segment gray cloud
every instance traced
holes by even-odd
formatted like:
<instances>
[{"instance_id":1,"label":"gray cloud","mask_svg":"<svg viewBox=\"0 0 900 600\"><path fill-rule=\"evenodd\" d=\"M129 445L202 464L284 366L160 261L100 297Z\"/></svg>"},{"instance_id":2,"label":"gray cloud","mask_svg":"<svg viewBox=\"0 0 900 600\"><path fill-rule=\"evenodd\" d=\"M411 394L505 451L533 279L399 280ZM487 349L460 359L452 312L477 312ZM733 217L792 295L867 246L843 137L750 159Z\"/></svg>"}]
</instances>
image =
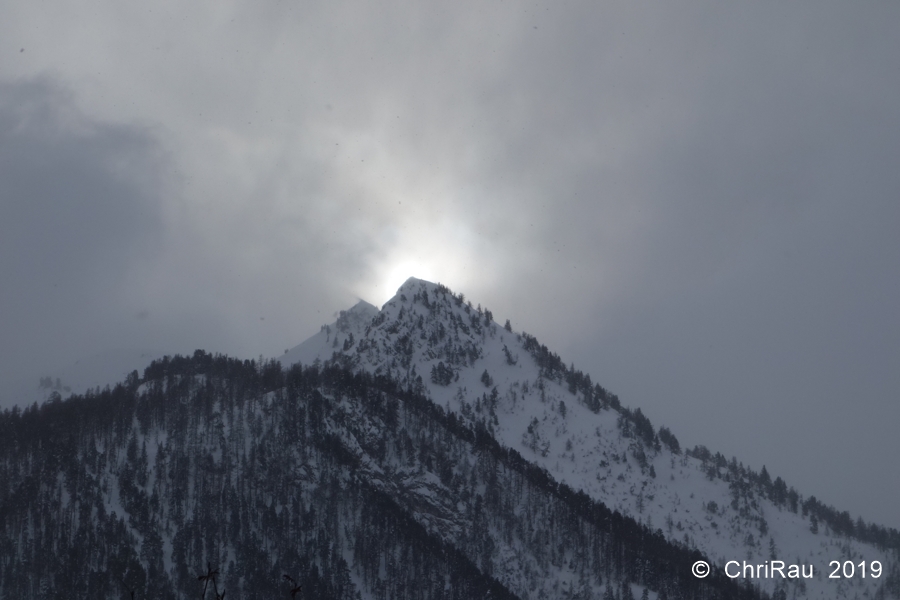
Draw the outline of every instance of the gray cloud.
<instances>
[{"instance_id":1,"label":"gray cloud","mask_svg":"<svg viewBox=\"0 0 900 600\"><path fill-rule=\"evenodd\" d=\"M299 341L359 296L382 303L408 274L440 280L524 328L684 438L779 473L804 491L899 527L900 482L890 477L900 446L889 424L898 421L895 368L900 357L898 204L900 140L897 6L811 2L728 5L698 0L678 5L451 3L414 7L406 3L217 4L215 9L170 2L49 15L42 7L0 8L0 72L40 83L4 83L0 112L2 164L2 276L17 285L4 289L3 337L17 342L4 350L17 365L76 356L78 348L136 344L184 351L198 346L245 355L274 354ZM865 499L847 490L872 489Z\"/></svg>"},{"instance_id":2,"label":"gray cloud","mask_svg":"<svg viewBox=\"0 0 900 600\"><path fill-rule=\"evenodd\" d=\"M161 238L162 223L158 204L163 160L153 140L143 130L93 122L74 110L71 95L47 79L15 83L0 83L0 276L4 283L0 288L2 353L2 374L5 379L22 369L31 370L36 360L54 362L116 339L113 329L122 322L122 286L140 258L156 250Z\"/></svg>"}]
</instances>

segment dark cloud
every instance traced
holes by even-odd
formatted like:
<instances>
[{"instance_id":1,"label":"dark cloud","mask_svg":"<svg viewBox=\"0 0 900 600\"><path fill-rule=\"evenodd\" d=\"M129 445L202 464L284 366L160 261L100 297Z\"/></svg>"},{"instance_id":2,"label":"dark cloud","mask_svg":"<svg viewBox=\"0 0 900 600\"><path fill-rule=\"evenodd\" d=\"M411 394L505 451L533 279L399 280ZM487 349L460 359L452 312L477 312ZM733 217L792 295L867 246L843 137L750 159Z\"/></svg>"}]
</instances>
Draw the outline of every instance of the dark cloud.
<instances>
[{"instance_id":1,"label":"dark cloud","mask_svg":"<svg viewBox=\"0 0 900 600\"><path fill-rule=\"evenodd\" d=\"M0 71L12 74L61 73L72 94L42 79L0 87L1 276L13 284L0 289L4 363L22 365L79 354L79 348L126 344L182 350L198 346L250 356L291 347L359 296L379 304L409 275L441 280L533 334L690 443L701 443L796 482L800 490L898 527L896 464L900 445L889 424L898 422L896 365L900 363L898 206L900 141L898 4L854 5L838 2L724 4L695 0L675 6L612 2L598 4L352 2L260 5L225 1L209 11L164 2L149 13L142 5L51 18L37 5L0 16L0 39L16 40L0 58Z\"/></svg>"},{"instance_id":2,"label":"dark cloud","mask_svg":"<svg viewBox=\"0 0 900 600\"><path fill-rule=\"evenodd\" d=\"M75 109L69 92L45 79L0 84L0 277L4 283L0 288L0 329L3 377L8 377L21 370L31 371L39 360L46 365L111 342L117 321L121 321L123 289L141 258L158 251L162 230L159 200L165 163L153 138L141 128L104 124L85 117Z\"/></svg>"},{"instance_id":3,"label":"dark cloud","mask_svg":"<svg viewBox=\"0 0 900 600\"><path fill-rule=\"evenodd\" d=\"M536 226L515 245L535 261L514 261L499 292L485 291L496 314L517 314L519 322L659 421L671 425L687 439L776 470L799 487L841 506L857 506L868 517L900 526L900 518L890 501L900 490L889 474L899 449L890 430L900 417L893 391L900 382L895 366L900 357L900 284L895 274L900 254L895 228L900 221L900 176L893 163L900 154L900 115L894 103L900 84L886 58L900 51L884 24L898 21L896 8L878 14L833 6L811 18L807 7L752 6L685 15L661 13L636 24L633 15L578 15L563 27L567 43L547 43L525 57L503 82L510 105L517 93L529 107L515 128L504 132L512 152L485 169L521 183L518 205L504 205L509 214L526 211ZM580 31L594 31L599 42L587 42ZM872 490L860 500L858 489Z\"/></svg>"}]
</instances>

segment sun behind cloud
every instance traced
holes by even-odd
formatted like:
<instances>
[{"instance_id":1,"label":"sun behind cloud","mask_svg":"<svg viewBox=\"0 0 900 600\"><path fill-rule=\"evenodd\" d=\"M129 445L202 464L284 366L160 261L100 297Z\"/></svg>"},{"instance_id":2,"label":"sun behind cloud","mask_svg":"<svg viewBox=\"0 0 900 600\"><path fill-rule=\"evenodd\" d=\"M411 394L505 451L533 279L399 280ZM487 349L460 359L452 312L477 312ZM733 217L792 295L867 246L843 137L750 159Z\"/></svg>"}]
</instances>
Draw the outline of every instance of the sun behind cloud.
<instances>
[{"instance_id":1,"label":"sun behind cloud","mask_svg":"<svg viewBox=\"0 0 900 600\"><path fill-rule=\"evenodd\" d=\"M398 289L408 278L413 277L437 283L442 283L455 290L471 289L485 275L486 269L478 268L479 262L473 247L462 243L438 230L423 227L420 232L406 239L387 254L383 259L373 261L369 278L356 290L359 297L380 306L395 295Z\"/></svg>"},{"instance_id":2,"label":"sun behind cloud","mask_svg":"<svg viewBox=\"0 0 900 600\"><path fill-rule=\"evenodd\" d=\"M440 279L439 273L439 269L419 261L407 261L399 262L390 266L387 272L383 278L384 283L383 288L386 293L393 294L410 276L429 281L435 281Z\"/></svg>"}]
</instances>

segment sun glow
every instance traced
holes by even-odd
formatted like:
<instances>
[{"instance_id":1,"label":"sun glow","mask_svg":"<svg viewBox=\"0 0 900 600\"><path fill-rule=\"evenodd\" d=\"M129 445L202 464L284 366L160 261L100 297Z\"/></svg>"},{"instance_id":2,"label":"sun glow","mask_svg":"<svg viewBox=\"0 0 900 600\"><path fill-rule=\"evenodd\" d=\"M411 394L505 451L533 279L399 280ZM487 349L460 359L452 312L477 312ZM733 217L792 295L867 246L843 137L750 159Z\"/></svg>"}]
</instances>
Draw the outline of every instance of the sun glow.
<instances>
[{"instance_id":1,"label":"sun glow","mask_svg":"<svg viewBox=\"0 0 900 600\"><path fill-rule=\"evenodd\" d=\"M397 290L408 278L413 277L429 281L436 282L440 279L440 270L429 264L422 261L412 260L403 260L387 267L386 272L381 278L383 282L380 290L384 296L384 302L395 294Z\"/></svg>"},{"instance_id":2,"label":"sun glow","mask_svg":"<svg viewBox=\"0 0 900 600\"><path fill-rule=\"evenodd\" d=\"M395 295L399 287L408 279L412 277L428 281L446 283L451 270L442 267L437 260L405 257L386 262L375 269L371 283L362 291L370 297L372 302L379 307Z\"/></svg>"},{"instance_id":3,"label":"sun glow","mask_svg":"<svg viewBox=\"0 0 900 600\"><path fill-rule=\"evenodd\" d=\"M479 281L490 278L487 258L496 256L494 245L480 225L497 222L483 191L463 185L467 168L452 161L440 163L440 168L425 160L416 149L401 144L388 147L378 141L386 136L377 135L362 136L357 132L337 132L332 137L342 139L342 151L353 157L353 167L342 180L348 187L350 197L366 198L358 204L359 218L354 220L360 239L365 240L365 277L351 290L360 298L379 306L392 298L403 283L411 277L444 284L454 290L469 290ZM394 127L395 113L392 108L386 121Z\"/></svg>"},{"instance_id":4,"label":"sun glow","mask_svg":"<svg viewBox=\"0 0 900 600\"><path fill-rule=\"evenodd\" d=\"M373 265L369 281L358 290L359 296L380 307L384 303L395 295L399 287L408 279L412 277L436 283L443 283L455 291L464 289L473 283L473 271L471 265L476 264L465 247L436 244L445 251L433 250L427 253L397 250L383 260ZM429 245L423 241L417 242L420 247Z\"/></svg>"}]
</instances>

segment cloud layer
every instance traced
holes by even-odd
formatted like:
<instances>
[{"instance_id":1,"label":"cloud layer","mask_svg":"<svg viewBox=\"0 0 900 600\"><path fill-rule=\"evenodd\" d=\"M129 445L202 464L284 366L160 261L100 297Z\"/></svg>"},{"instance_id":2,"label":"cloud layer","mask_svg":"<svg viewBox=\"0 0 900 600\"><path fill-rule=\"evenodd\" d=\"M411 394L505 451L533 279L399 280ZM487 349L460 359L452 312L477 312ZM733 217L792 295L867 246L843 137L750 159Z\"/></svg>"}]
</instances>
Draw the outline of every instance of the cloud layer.
<instances>
[{"instance_id":1,"label":"cloud layer","mask_svg":"<svg viewBox=\"0 0 900 600\"><path fill-rule=\"evenodd\" d=\"M401 3L163 2L146 5L56 3L53 10L26 3L0 7L0 323L2 378L118 346L184 351L199 347L247 356L272 355L298 342L359 297L381 304L408 275L440 280L527 330L682 437L782 475L808 493L898 527L895 435L900 344L900 247L898 71L900 7L813 2L730 5L696 0L686 3ZM845 490L873 490L864 500Z\"/></svg>"}]
</instances>

